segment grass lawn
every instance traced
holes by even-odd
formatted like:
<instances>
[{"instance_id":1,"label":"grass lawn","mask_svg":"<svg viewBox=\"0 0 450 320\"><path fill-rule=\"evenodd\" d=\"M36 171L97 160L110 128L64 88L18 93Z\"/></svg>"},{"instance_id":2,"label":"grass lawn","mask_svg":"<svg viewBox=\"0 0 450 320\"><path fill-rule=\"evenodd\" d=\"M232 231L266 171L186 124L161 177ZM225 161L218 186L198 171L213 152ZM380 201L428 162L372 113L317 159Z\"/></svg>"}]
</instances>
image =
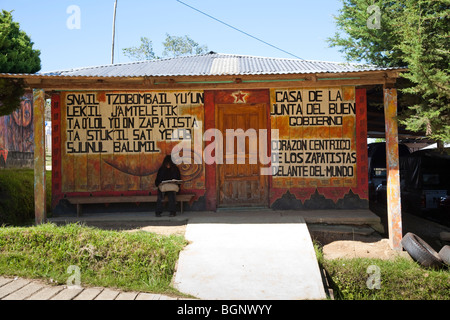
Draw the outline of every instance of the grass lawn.
<instances>
[{"instance_id":1,"label":"grass lawn","mask_svg":"<svg viewBox=\"0 0 450 320\"><path fill-rule=\"evenodd\" d=\"M187 244L183 236L164 236L142 231L133 233L101 230L76 224L71 224L64 226L56 226L52 224L44 224L33 227L0 227L0 275L11 275L37 279L50 279L59 284L66 284L73 271L68 273L69 265L77 266L80 271L81 286L103 286L136 291L172 294L180 294L170 286L180 251Z\"/></svg>"},{"instance_id":2,"label":"grass lawn","mask_svg":"<svg viewBox=\"0 0 450 320\"><path fill-rule=\"evenodd\" d=\"M334 292L335 299L340 300L450 300L450 272L449 268L437 270L427 269L422 267L417 263L408 259L399 257L393 261L387 260L361 258L345 259L325 260L316 245L316 250L320 264L327 272L331 280L330 285ZM376 285L377 272L379 276L379 286Z\"/></svg>"},{"instance_id":3,"label":"grass lawn","mask_svg":"<svg viewBox=\"0 0 450 320\"><path fill-rule=\"evenodd\" d=\"M4 224L9 225L29 225L34 223L34 169L0 169L0 225ZM46 205L48 216L51 216L51 171L46 171Z\"/></svg>"}]
</instances>

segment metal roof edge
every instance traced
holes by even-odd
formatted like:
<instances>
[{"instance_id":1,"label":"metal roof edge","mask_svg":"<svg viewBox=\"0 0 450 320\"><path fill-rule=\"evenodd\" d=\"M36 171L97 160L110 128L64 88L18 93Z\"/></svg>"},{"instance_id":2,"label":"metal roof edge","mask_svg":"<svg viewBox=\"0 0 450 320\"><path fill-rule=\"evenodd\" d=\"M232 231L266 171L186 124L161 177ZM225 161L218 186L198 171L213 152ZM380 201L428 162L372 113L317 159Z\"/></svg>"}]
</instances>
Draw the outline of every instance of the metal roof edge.
<instances>
[{"instance_id":1,"label":"metal roof edge","mask_svg":"<svg viewBox=\"0 0 450 320\"><path fill-rule=\"evenodd\" d=\"M182 56L159 59L135 61L121 63L100 65L88 67L72 68L73 69L55 71L41 72L30 74L21 73L17 74L11 73L0 73L0 77L9 78L41 78L94 79L102 79L113 78L117 79L124 78L153 78L170 77L174 78L183 77L202 77L200 76L215 77L234 76L238 77L249 76L265 76L269 75L280 76L286 75L331 74L356 74L360 72L372 72L395 71L402 72L407 70L407 68L401 67L381 67L373 65L348 62L335 62L315 60L308 60L288 58L279 58L236 54L222 53L210 52L196 55ZM279 70L255 71L240 71L221 73L211 73L194 70L188 70L188 72L170 73L164 75L164 71L156 74L135 73L131 72L124 75L114 75L114 68L116 67L155 63L179 60L187 60L203 57L211 57L212 60L223 58L243 58L258 59L270 61L292 61L304 63L331 64L338 66L348 66L354 68L353 70L326 70L325 66L323 70L318 70L310 69L307 65L304 71L300 69L296 70L284 70L281 67ZM69 74L87 70L85 71L100 69L111 68L111 71L106 71L110 74L104 74L92 72L93 74L76 75Z\"/></svg>"},{"instance_id":2,"label":"metal roof edge","mask_svg":"<svg viewBox=\"0 0 450 320\"><path fill-rule=\"evenodd\" d=\"M110 76L90 75L75 75L53 74L22 74L4 73L0 73L0 77L9 78L65 78L69 79L82 78L88 79L127 78L161 78L168 77L172 78L187 77L228 77L233 76L237 77L248 76L265 76L272 75L276 76L291 75L299 74L297 75L326 74L356 74L364 72L372 72L395 71L403 72L409 70L405 68L385 68L381 69L369 69L363 70L341 71L318 71L316 70L308 72L269 72L256 74L248 73L239 73L233 74L229 73L225 74L185 74L173 75L169 74L151 75Z\"/></svg>"}]
</instances>

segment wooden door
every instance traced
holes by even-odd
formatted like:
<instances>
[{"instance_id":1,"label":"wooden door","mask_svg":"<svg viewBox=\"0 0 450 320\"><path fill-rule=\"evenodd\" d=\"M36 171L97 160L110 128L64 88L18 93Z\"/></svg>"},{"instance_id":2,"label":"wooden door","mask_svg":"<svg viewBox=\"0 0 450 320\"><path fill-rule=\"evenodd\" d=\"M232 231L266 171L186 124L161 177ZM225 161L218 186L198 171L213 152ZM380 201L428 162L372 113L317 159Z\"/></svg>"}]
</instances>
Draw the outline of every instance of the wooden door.
<instances>
[{"instance_id":1,"label":"wooden door","mask_svg":"<svg viewBox=\"0 0 450 320\"><path fill-rule=\"evenodd\" d=\"M268 180L267 176L261 174L261 165L258 152L259 145L258 141L259 135L259 129L266 129L267 125L266 116L266 106L263 104L249 105L245 104L235 105L217 105L217 127L222 132L223 138L223 164L218 164L218 178L217 182L218 198L218 206L268 206ZM227 143L227 137L232 138L233 143ZM239 137L246 142L244 143L239 143ZM227 129L233 130L228 132Z\"/></svg>"}]
</instances>

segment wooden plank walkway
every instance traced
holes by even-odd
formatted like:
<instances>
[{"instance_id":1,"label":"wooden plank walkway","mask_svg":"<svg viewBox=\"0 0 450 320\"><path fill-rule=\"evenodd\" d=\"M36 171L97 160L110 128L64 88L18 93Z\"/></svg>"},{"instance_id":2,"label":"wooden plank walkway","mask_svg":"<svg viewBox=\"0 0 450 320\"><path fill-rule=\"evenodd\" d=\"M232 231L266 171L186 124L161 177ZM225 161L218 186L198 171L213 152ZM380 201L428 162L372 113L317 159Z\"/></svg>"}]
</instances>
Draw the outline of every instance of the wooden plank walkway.
<instances>
[{"instance_id":1,"label":"wooden plank walkway","mask_svg":"<svg viewBox=\"0 0 450 320\"><path fill-rule=\"evenodd\" d=\"M0 300L186 300L183 298L178 298L160 294L156 294L141 292L128 292L107 288L94 287L82 288L70 288L64 285L53 286L46 284L39 280L34 280L19 278L13 278L0 276Z\"/></svg>"}]
</instances>

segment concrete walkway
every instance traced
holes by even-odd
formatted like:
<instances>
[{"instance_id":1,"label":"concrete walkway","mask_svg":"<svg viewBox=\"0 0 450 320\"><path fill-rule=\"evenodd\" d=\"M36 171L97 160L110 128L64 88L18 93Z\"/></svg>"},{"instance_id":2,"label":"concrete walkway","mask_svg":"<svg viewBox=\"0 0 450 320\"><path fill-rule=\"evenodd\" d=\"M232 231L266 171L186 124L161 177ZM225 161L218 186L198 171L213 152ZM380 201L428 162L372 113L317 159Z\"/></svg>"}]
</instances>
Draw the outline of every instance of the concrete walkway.
<instances>
[{"instance_id":1,"label":"concrete walkway","mask_svg":"<svg viewBox=\"0 0 450 320\"><path fill-rule=\"evenodd\" d=\"M252 212L243 211L200 216L189 219L185 235L186 239L191 242L180 254L177 270L174 280L174 286L180 291L202 299L215 300L268 300L325 299L326 297L312 241L305 222L298 214L292 215L272 211Z\"/></svg>"},{"instance_id":2,"label":"concrete walkway","mask_svg":"<svg viewBox=\"0 0 450 320\"><path fill-rule=\"evenodd\" d=\"M177 300L177 298L159 294L154 294L139 292L127 292L106 288L99 288L95 287L91 288L73 288L62 285L56 286L49 285L39 280L31 280L19 278L0 277L0 300Z\"/></svg>"}]
</instances>

